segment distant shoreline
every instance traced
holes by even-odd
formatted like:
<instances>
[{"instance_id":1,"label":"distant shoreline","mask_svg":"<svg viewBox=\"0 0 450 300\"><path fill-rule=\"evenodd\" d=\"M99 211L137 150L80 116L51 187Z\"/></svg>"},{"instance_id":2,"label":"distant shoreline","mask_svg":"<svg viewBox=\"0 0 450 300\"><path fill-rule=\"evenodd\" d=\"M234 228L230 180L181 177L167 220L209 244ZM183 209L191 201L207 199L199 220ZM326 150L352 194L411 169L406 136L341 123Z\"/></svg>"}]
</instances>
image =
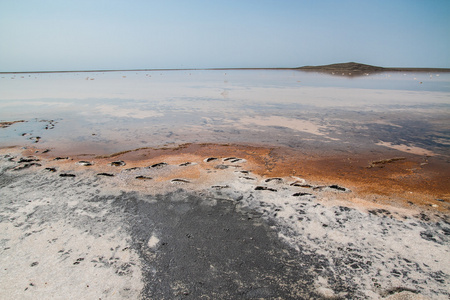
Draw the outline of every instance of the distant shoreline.
<instances>
[{"instance_id":1,"label":"distant shoreline","mask_svg":"<svg viewBox=\"0 0 450 300\"><path fill-rule=\"evenodd\" d=\"M185 69L181 68L169 69L171 68L147 69L124 69L102 70L80 70L58 71L57 70L51 71L27 71L5 72L0 72L0 74L23 74L56 73L93 73L116 72L144 72L167 71L188 71L211 70L224 70L222 71L231 70L287 70L310 71L323 72L327 73L336 72L352 73L357 74L363 73L388 72L450 72L450 68L426 68L404 67L380 67L356 63L350 62L352 63L343 63L327 65L313 66L309 66L286 68L279 67L271 68L187 68Z\"/></svg>"}]
</instances>

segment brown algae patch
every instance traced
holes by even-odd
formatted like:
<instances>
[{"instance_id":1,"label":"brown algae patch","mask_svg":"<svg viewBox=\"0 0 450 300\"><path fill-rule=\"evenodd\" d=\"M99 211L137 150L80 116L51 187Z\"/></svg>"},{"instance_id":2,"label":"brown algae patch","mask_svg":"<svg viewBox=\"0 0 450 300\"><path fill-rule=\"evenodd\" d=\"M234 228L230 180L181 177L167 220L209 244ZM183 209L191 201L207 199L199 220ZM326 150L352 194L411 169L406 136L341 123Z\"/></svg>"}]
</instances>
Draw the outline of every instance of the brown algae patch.
<instances>
[{"instance_id":1,"label":"brown algae patch","mask_svg":"<svg viewBox=\"0 0 450 300\"><path fill-rule=\"evenodd\" d=\"M241 172L240 178L245 179L245 172L252 172L250 178L259 177L263 179L274 178L290 178L294 176L305 179L317 186L326 186L335 185L344 187L352 191L351 197L342 193L335 196L351 201L353 197L368 199L373 203L411 208L417 205L423 208L446 212L450 201L450 169L447 162L439 157L420 156L411 154L393 155L391 150L385 154L379 152L375 154L371 153L332 155L319 155L281 147L269 147L235 144L184 144L174 147L152 148L144 148L126 151L106 156L90 156L87 160L93 164L87 168L75 163L86 160L86 156L75 156L68 159L55 161L51 151L46 153L35 149L25 150L22 155L37 155L42 159L41 164L47 160L45 167L57 168L61 172L92 170L97 173L123 174L120 178L126 183L122 188L131 189L144 186L146 193L161 187L174 178L181 178L191 181L189 187L199 189L214 185L218 182L224 182L235 179L236 172ZM147 176L153 178L152 185L148 185L149 181L143 180L137 184L135 176ZM125 170L135 170L128 175Z\"/></svg>"},{"instance_id":2,"label":"brown algae patch","mask_svg":"<svg viewBox=\"0 0 450 300\"><path fill-rule=\"evenodd\" d=\"M276 238L295 252L289 259L290 265L297 266L316 283L294 285L298 277L276 279L283 287L298 288L298 297L302 297L309 286L322 296L367 299L380 299L392 291L402 292L413 290L436 299L444 299L448 294L445 288L450 268L444 263L449 251L446 220L449 209L445 177L448 171L438 157L399 156L395 152L347 156L318 156L288 149L231 144L188 144L173 148L133 150L106 157L79 155L56 160L51 151L43 153L38 149L0 149L6 199L17 202L17 212L9 213L20 228L16 235L23 235L22 221L45 225L39 220L58 217L51 211L60 211L61 218L55 218L66 232L72 226L88 226L88 232L74 231L73 235L102 238L106 227L114 239L104 236L109 243L97 252L65 242L58 231L53 238L59 247L70 246L62 255L70 256L70 262L56 262L63 273L68 266L90 274L103 265L105 254L111 253L107 258L117 262L105 269L104 276L121 275L114 277L122 298L137 298L136 293L144 284L144 295L167 271L167 263L172 260L176 248L181 257L172 264L172 268L189 265L189 272L197 267L186 260L186 250L198 249L188 255L205 265L204 275L215 256L209 256L210 238L217 235L221 242L225 238L236 243L232 253L248 253L242 250L260 237L250 232L243 235L230 235L252 222L259 223L252 230L265 224L275 230ZM41 253L27 262L31 271L43 267L47 254ZM188 285L193 279L188 277L183 283L183 293L195 293L196 289ZM116 291L96 289L94 296L106 296ZM19 276L28 272L25 266L21 269L11 267L14 275ZM13 168L29 163L38 163L42 165L17 170ZM55 282L47 269L40 269L49 282ZM235 226L226 222L218 223L225 214ZM15 249L24 251L26 244L19 242ZM246 269L254 254L243 260ZM39 235L31 230L39 243L45 244ZM26 282L22 281L13 290L23 288ZM35 281L31 282L41 287L46 283ZM61 174L72 174L76 177L60 177ZM137 286L127 286L132 278ZM86 166L79 161L88 161L92 165ZM16 193L26 196L22 202ZM263 295L270 295L270 290L263 290ZM174 270L169 281L177 277ZM92 286L92 281L86 279L86 285ZM265 269L261 261L256 267ZM231 246L218 245L221 250ZM242 269L233 265L233 271ZM17 180L8 185L10 179ZM229 262L228 254L223 258ZM266 278L268 274L257 275Z\"/></svg>"}]
</instances>

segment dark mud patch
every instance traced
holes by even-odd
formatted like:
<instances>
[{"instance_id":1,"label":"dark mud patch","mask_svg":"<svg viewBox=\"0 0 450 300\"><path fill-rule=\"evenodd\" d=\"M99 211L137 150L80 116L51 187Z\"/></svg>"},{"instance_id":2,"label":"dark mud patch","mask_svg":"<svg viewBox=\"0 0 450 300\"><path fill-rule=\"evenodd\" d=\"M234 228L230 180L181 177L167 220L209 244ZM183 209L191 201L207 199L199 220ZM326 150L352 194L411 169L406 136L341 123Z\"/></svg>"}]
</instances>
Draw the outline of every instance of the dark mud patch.
<instances>
[{"instance_id":1,"label":"dark mud patch","mask_svg":"<svg viewBox=\"0 0 450 300\"><path fill-rule=\"evenodd\" d=\"M116 176L114 174L102 172L103 173L98 173L97 176L113 177Z\"/></svg>"},{"instance_id":2,"label":"dark mud patch","mask_svg":"<svg viewBox=\"0 0 450 300\"><path fill-rule=\"evenodd\" d=\"M27 122L24 120L19 120L17 121L1 122L0 123L0 128L6 128L16 123L18 123Z\"/></svg>"},{"instance_id":3,"label":"dark mud patch","mask_svg":"<svg viewBox=\"0 0 450 300\"><path fill-rule=\"evenodd\" d=\"M168 164L164 162L159 162L161 163L158 163L151 165L151 168L160 169L168 165Z\"/></svg>"},{"instance_id":4,"label":"dark mud patch","mask_svg":"<svg viewBox=\"0 0 450 300\"><path fill-rule=\"evenodd\" d=\"M127 164L123 161L119 160L120 161L114 161L109 164L112 166L118 167L122 166L124 166Z\"/></svg>"},{"instance_id":5,"label":"dark mud patch","mask_svg":"<svg viewBox=\"0 0 450 300\"><path fill-rule=\"evenodd\" d=\"M256 186L254 190L261 190L268 191L277 192L277 190L275 189L263 186Z\"/></svg>"},{"instance_id":6,"label":"dark mud patch","mask_svg":"<svg viewBox=\"0 0 450 300\"><path fill-rule=\"evenodd\" d=\"M236 211L235 205L229 201L209 199L199 195L178 191L178 192L148 197L144 200L140 200L133 194L125 194L114 203L123 209L132 239L132 245L139 254L142 262L145 287L141 294L144 299L231 299L277 298L284 299L322 299L313 286L317 275L316 271L326 272L328 261L325 257L314 254L307 254L303 251L297 252L288 247L279 240L275 231L262 219L249 218L245 213ZM331 284L336 292L346 290L346 295L352 297L352 288L337 278Z\"/></svg>"},{"instance_id":7,"label":"dark mud patch","mask_svg":"<svg viewBox=\"0 0 450 300\"><path fill-rule=\"evenodd\" d=\"M58 175L61 177L73 178L77 176L75 174L67 173L62 173Z\"/></svg>"}]
</instances>

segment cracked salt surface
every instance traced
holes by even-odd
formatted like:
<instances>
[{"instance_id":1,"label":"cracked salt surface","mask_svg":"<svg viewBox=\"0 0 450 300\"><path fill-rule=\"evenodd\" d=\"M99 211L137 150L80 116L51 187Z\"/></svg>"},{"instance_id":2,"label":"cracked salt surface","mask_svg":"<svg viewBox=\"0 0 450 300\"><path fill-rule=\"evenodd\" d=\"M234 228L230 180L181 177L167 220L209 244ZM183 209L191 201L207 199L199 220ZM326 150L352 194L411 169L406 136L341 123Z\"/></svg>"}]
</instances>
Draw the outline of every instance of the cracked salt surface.
<instances>
[{"instance_id":1,"label":"cracked salt surface","mask_svg":"<svg viewBox=\"0 0 450 300\"><path fill-rule=\"evenodd\" d=\"M115 177L99 178L89 169L75 172L76 178L64 178L45 170L46 164L59 165L53 161L40 161L42 168L13 170L19 163L9 159L18 153L2 156L0 171L1 254L0 287L2 298L56 298L69 295L73 298L135 299L152 295L197 295L187 281L175 280L170 283L171 291L165 294L149 284L148 279L167 281L157 263L167 255L160 248L166 247L170 238L155 228L157 215L139 215L133 206L126 208L130 201L144 202L156 209L161 205L174 212L177 220L199 206L224 209L231 205L237 214L245 214L250 221L259 220L270 227L296 254L290 256L291 264L308 270L307 275L313 278L308 290L297 295L313 295L324 298L379 299L401 299L402 295L414 299L448 299L450 292L449 236L450 228L448 216L441 214L427 221L416 212L386 207L382 209L360 209L349 207L345 201L335 199L335 195L352 192L343 188L319 188L305 178L264 178L240 167L219 169L209 174L211 181L193 180L191 184L173 187L169 175L187 167L167 164L160 168L148 168L118 169ZM145 234L133 237L132 222L149 222ZM263 297L274 295L271 289L261 287L245 294ZM131 191L135 181L149 185L140 193L122 191L128 186ZM191 247L196 247L196 236L189 232L184 236ZM136 179L137 174L152 176L152 180L144 181ZM281 284L298 288L298 284L288 281ZM253 180L241 180L241 174L250 175ZM203 162L199 161L187 168L197 168ZM292 195L305 191L301 197ZM207 165L216 163L205 159ZM250 240L253 236L240 236ZM306 262L301 257L310 257ZM195 199L202 199L199 205ZM208 185L212 180L216 185Z\"/></svg>"}]
</instances>

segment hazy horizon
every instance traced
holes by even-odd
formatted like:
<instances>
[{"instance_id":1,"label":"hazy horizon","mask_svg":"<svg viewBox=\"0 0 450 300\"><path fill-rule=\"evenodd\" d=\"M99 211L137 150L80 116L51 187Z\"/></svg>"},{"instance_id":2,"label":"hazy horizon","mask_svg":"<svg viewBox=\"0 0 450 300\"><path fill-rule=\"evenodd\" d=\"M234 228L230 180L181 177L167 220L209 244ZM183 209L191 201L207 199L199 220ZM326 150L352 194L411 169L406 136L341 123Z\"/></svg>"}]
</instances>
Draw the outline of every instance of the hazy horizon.
<instances>
[{"instance_id":1,"label":"hazy horizon","mask_svg":"<svg viewBox=\"0 0 450 300\"><path fill-rule=\"evenodd\" d=\"M308 65L323 65L353 61L365 64L387 67L435 68L450 68L450 1L351 1L246 1L173 1L169 3L160 1L94 1L61 2L47 1L25 1L1 1L0 6L0 72L96 70L169 69L244 68L293 68Z\"/></svg>"}]
</instances>

